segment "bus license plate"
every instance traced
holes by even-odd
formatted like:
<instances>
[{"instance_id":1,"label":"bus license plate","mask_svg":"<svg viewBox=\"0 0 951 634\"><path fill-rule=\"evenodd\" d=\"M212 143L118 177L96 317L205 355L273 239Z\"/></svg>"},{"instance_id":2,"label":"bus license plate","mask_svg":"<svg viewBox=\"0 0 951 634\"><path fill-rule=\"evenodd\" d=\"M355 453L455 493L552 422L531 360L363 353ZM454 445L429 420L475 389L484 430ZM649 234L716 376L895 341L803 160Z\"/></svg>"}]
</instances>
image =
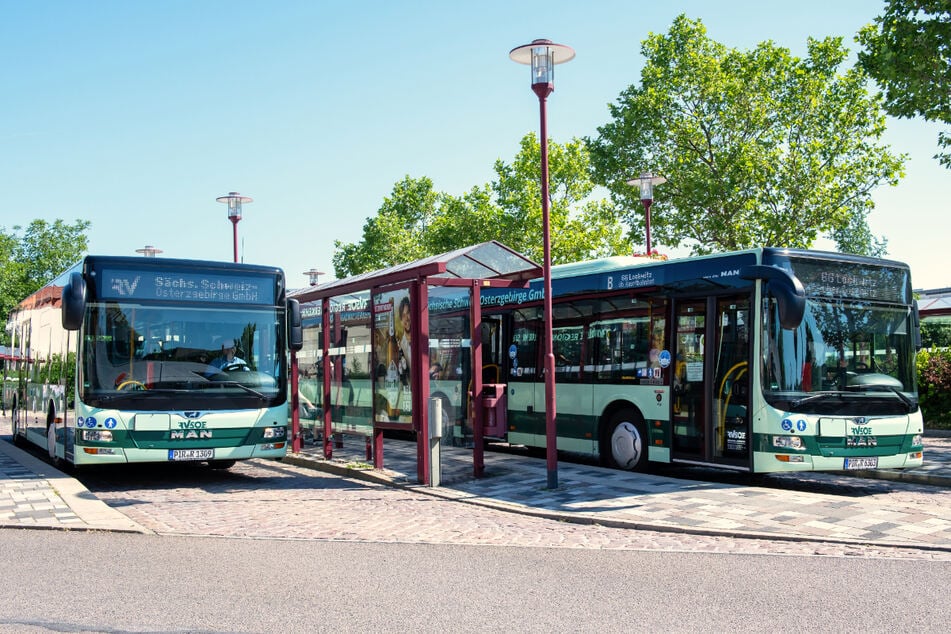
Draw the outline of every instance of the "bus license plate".
<instances>
[{"instance_id":1,"label":"bus license plate","mask_svg":"<svg viewBox=\"0 0 951 634\"><path fill-rule=\"evenodd\" d=\"M860 457L858 458L845 458L844 463L844 470L857 470L876 469L878 465L878 457Z\"/></svg>"},{"instance_id":2,"label":"bus license plate","mask_svg":"<svg viewBox=\"0 0 951 634\"><path fill-rule=\"evenodd\" d=\"M214 449L183 449L181 450L169 450L168 459L171 461L196 461L214 459Z\"/></svg>"}]
</instances>

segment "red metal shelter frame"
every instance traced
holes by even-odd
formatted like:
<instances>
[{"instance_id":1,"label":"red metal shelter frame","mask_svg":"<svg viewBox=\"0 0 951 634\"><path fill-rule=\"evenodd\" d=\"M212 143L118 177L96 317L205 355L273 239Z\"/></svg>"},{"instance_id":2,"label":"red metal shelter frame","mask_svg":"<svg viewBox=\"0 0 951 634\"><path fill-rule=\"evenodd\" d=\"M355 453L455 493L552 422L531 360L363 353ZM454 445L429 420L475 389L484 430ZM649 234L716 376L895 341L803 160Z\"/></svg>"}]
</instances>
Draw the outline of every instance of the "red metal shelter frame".
<instances>
[{"instance_id":1,"label":"red metal shelter frame","mask_svg":"<svg viewBox=\"0 0 951 634\"><path fill-rule=\"evenodd\" d=\"M412 424L373 421L374 468L381 469L384 463L383 432L388 429L414 429L417 440L417 473L420 484L429 482L432 469L428 444L430 422L427 404L430 398L428 377L429 365L429 286L461 287L470 289L470 335L472 344L472 396L482 394L481 307L481 289L487 287L527 287L530 280L541 276L542 270L539 265L500 243L491 241L435 256L301 290L289 295L302 303L321 301L322 312L321 321L322 350L330 350L330 302L333 297L370 290L370 306L378 294L408 288L412 307L411 324L411 348ZM484 421L482 398L472 398L474 425L473 467L476 478L484 474L483 427L474 421ZM296 389L298 372L296 357L292 357L292 451L299 452L301 448L299 414ZM332 415L330 407L323 407L324 442L323 451L326 458L332 457ZM321 361L323 369L323 404L331 403L331 378L330 355L324 354Z\"/></svg>"}]
</instances>

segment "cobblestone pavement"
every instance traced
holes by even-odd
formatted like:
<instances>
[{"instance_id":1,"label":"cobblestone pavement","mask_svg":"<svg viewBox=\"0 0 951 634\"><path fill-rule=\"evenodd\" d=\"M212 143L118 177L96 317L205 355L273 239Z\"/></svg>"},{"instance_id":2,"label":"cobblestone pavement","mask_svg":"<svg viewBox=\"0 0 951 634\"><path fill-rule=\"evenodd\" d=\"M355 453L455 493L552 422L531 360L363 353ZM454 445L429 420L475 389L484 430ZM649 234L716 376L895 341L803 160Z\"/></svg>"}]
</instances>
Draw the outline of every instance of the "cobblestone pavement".
<instances>
[{"instance_id":1,"label":"cobblestone pavement","mask_svg":"<svg viewBox=\"0 0 951 634\"><path fill-rule=\"evenodd\" d=\"M89 485L98 497L136 522L159 534L184 534L247 538L389 542L566 548L631 549L708 552L916 558L951 561L950 551L858 543L747 539L734 536L646 530L596 524L580 524L461 502L436 495L420 487L404 488L316 471L291 464L249 460L224 473L198 468L167 474L158 490L152 484L154 472L143 469L120 487L108 482L102 490L94 483Z\"/></svg>"},{"instance_id":2,"label":"cobblestone pavement","mask_svg":"<svg viewBox=\"0 0 951 634\"><path fill-rule=\"evenodd\" d=\"M217 471L194 465L125 468L119 485L106 469L82 476L92 492L0 439L0 527L41 526L252 538L501 545L512 546L922 558L951 561L951 491L943 487L878 482L831 474L815 474L815 491L777 489L741 484L700 482L604 470L593 466L559 463L559 489L545 489L545 461L492 452L486 456L486 479L472 479L471 451L445 452L443 461L444 487L416 486L414 444L386 441L387 469L365 472L352 469L366 456L337 449L334 460L322 460L314 448L281 462L251 461L238 464L229 471ZM951 454L951 438L935 441ZM37 464L23 466L28 457ZM847 488L847 495L832 493Z\"/></svg>"}]
</instances>

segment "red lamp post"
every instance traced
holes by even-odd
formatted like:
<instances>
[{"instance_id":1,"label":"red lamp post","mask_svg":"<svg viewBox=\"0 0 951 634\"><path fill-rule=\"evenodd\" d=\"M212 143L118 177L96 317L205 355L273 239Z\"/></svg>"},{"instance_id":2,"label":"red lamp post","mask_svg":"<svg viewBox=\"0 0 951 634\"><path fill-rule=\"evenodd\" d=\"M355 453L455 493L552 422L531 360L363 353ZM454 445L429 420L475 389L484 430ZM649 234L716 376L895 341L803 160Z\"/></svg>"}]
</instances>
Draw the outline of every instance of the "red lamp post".
<instances>
[{"instance_id":1,"label":"red lamp post","mask_svg":"<svg viewBox=\"0 0 951 634\"><path fill-rule=\"evenodd\" d=\"M638 187L640 191L640 198L645 210L646 244L648 258L652 253L650 230L650 210L653 199L653 187L666 182L666 178L656 175L652 172L643 172L638 179L632 179L626 182L630 185Z\"/></svg>"},{"instance_id":2,"label":"red lamp post","mask_svg":"<svg viewBox=\"0 0 951 634\"><path fill-rule=\"evenodd\" d=\"M254 202L251 197L241 195L237 192L229 192L229 195L217 197L216 201L220 203L226 203L228 207L228 217L233 225L233 244L234 262L238 263L238 250L237 225L242 216L242 204Z\"/></svg>"},{"instance_id":3,"label":"red lamp post","mask_svg":"<svg viewBox=\"0 0 951 634\"><path fill-rule=\"evenodd\" d=\"M550 236L550 209L546 104L547 98L554 90L553 76L554 65L567 62L575 57L574 49L565 45L557 44L545 39L537 39L528 44L511 49L509 56L513 61L531 66L532 89L539 99L540 115L541 184L543 230L544 322L545 381L546 452L547 462L547 488L553 489L558 487L557 464L557 436L555 424L556 417L555 366L552 337L552 312Z\"/></svg>"}]
</instances>

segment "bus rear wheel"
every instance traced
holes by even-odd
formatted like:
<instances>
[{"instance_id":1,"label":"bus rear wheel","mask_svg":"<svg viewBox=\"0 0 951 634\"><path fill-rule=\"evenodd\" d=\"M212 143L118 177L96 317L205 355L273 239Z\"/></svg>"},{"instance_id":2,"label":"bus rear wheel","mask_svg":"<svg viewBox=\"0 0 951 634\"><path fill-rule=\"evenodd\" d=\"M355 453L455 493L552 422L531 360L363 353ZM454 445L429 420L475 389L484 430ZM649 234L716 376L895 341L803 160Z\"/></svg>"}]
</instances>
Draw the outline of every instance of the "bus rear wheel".
<instances>
[{"instance_id":1,"label":"bus rear wheel","mask_svg":"<svg viewBox=\"0 0 951 634\"><path fill-rule=\"evenodd\" d=\"M611 418L601 441L601 449L602 461L609 467L625 470L642 472L647 470L648 466L647 450L648 442L646 431L646 425L642 416L633 409L625 409L614 414Z\"/></svg>"}]
</instances>

